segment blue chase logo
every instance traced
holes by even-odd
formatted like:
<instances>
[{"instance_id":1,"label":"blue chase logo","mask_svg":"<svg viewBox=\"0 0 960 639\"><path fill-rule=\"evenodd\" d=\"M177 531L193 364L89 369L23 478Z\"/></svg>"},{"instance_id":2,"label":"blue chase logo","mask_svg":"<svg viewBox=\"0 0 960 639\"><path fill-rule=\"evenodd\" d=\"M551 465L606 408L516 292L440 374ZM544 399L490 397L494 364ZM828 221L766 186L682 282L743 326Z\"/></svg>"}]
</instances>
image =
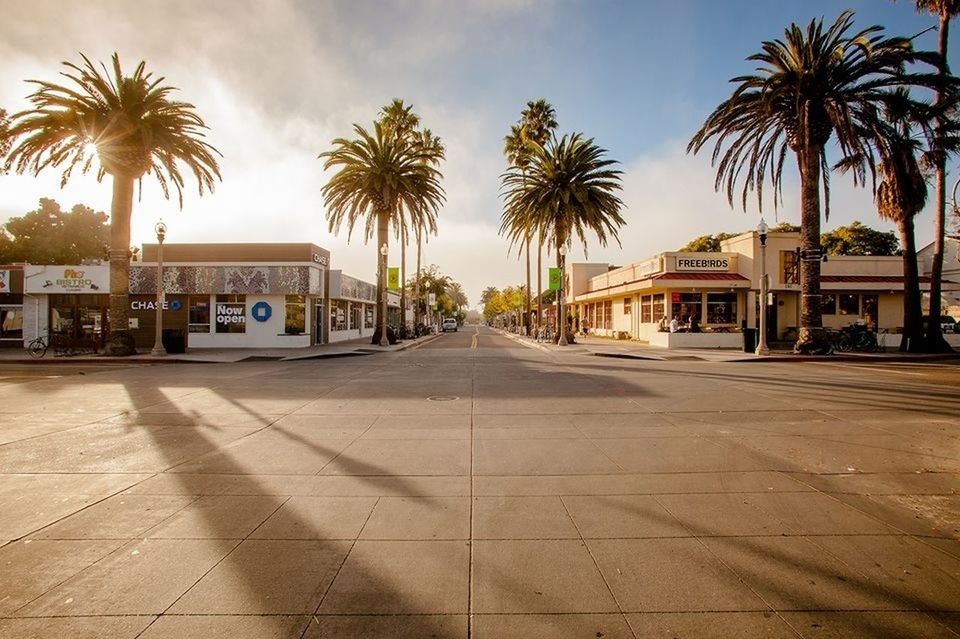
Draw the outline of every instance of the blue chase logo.
<instances>
[{"instance_id":1,"label":"blue chase logo","mask_svg":"<svg viewBox=\"0 0 960 639\"><path fill-rule=\"evenodd\" d=\"M270 319L272 312L271 306L267 302L261 301L252 306L251 311L252 317L259 322L265 322Z\"/></svg>"}]
</instances>

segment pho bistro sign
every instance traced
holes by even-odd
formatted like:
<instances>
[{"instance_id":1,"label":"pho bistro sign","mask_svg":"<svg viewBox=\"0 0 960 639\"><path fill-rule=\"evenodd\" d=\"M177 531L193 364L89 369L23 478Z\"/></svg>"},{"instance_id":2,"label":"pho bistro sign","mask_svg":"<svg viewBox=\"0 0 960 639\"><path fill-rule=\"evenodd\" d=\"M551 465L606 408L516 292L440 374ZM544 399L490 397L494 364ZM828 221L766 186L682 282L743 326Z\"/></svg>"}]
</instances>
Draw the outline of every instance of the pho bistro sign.
<instances>
[{"instance_id":1,"label":"pho bistro sign","mask_svg":"<svg viewBox=\"0 0 960 639\"><path fill-rule=\"evenodd\" d=\"M25 287L25 292L30 293L53 294L72 293L109 294L109 265L103 265L48 265L44 266L28 265L24 267Z\"/></svg>"},{"instance_id":2,"label":"pho bistro sign","mask_svg":"<svg viewBox=\"0 0 960 639\"><path fill-rule=\"evenodd\" d=\"M688 254L686 255L678 255L675 257L676 263L676 271L697 272L729 272L731 265L731 257L720 255Z\"/></svg>"}]
</instances>

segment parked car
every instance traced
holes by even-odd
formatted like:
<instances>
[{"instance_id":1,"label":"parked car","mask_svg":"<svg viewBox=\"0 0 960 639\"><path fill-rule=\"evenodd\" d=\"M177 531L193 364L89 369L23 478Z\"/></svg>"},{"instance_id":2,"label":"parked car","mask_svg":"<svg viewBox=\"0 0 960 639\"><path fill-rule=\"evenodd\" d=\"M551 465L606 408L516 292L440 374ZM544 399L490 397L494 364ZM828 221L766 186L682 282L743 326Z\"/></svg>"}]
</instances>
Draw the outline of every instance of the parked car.
<instances>
[{"instance_id":1,"label":"parked car","mask_svg":"<svg viewBox=\"0 0 960 639\"><path fill-rule=\"evenodd\" d=\"M458 326L456 318L445 318L442 323L442 329L444 333L450 331L457 332L458 330Z\"/></svg>"}]
</instances>

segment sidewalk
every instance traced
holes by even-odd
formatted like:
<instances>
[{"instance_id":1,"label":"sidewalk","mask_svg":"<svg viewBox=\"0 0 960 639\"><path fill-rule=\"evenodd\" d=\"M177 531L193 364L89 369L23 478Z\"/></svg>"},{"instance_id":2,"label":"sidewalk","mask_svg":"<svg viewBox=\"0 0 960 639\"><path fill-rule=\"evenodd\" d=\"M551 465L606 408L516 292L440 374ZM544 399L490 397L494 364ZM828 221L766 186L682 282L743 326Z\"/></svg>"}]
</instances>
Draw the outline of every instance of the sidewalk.
<instances>
[{"instance_id":1,"label":"sidewalk","mask_svg":"<svg viewBox=\"0 0 960 639\"><path fill-rule=\"evenodd\" d=\"M386 352L397 352L421 345L438 337L438 334L407 340L385 347L371 345L369 337L301 348L225 348L189 349L187 353L154 357L147 350L128 357L113 357L95 354L63 357L55 357L51 348L43 358L34 359L23 349L0 349L0 362L12 362L37 364L52 363L60 364L79 363L134 363L143 364L166 363L229 363L245 361L288 361L368 355Z\"/></svg>"},{"instance_id":2,"label":"sidewalk","mask_svg":"<svg viewBox=\"0 0 960 639\"><path fill-rule=\"evenodd\" d=\"M706 361L721 362L790 361L864 361L909 362L960 360L960 353L924 354L910 354L891 351L880 353L836 353L829 355L798 355L789 350L771 349L769 356L760 356L737 349L666 349L635 341L610 339L593 336L576 336L576 343L562 347L552 343L538 342L531 338L498 329L501 334L527 347L548 352L606 357L662 361L699 359Z\"/></svg>"}]
</instances>

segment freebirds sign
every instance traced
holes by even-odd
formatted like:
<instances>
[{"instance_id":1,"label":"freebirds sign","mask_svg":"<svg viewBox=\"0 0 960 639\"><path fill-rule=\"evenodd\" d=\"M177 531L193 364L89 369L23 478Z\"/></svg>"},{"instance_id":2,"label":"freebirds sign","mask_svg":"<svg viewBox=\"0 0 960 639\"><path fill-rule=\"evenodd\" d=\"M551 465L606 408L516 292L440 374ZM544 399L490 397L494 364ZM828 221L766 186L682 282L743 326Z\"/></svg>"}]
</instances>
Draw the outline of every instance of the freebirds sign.
<instances>
[{"instance_id":1,"label":"freebirds sign","mask_svg":"<svg viewBox=\"0 0 960 639\"><path fill-rule=\"evenodd\" d=\"M242 302L217 302L215 308L215 324L217 333L244 333L246 324L246 304Z\"/></svg>"},{"instance_id":2,"label":"freebirds sign","mask_svg":"<svg viewBox=\"0 0 960 639\"><path fill-rule=\"evenodd\" d=\"M689 255L680 255L676 256L676 271L692 271L725 272L729 271L731 263L731 258L724 256L707 257L702 254L693 254Z\"/></svg>"}]
</instances>

